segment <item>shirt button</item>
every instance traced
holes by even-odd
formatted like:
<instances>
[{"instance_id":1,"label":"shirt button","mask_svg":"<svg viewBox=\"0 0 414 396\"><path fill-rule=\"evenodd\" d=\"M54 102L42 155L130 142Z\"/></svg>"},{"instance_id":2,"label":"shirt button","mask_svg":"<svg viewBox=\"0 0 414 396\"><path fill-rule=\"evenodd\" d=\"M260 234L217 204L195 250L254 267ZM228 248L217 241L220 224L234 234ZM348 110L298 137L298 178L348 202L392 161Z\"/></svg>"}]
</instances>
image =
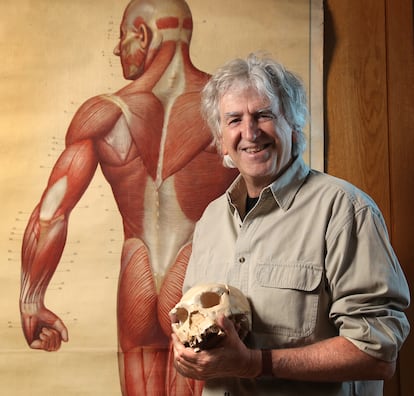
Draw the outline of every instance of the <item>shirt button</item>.
<instances>
[{"instance_id":1,"label":"shirt button","mask_svg":"<svg viewBox=\"0 0 414 396\"><path fill-rule=\"evenodd\" d=\"M239 260L240 263L244 263L245 262L245 258L244 257L240 257Z\"/></svg>"}]
</instances>

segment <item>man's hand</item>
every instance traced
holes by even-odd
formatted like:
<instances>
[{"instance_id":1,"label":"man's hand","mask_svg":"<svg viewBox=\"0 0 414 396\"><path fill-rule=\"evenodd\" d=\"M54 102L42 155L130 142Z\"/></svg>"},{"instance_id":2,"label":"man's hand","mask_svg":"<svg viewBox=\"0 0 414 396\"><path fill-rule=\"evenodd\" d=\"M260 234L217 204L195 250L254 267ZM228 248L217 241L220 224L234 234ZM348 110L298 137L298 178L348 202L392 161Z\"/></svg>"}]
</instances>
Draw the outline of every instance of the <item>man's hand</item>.
<instances>
[{"instance_id":1,"label":"man's hand","mask_svg":"<svg viewBox=\"0 0 414 396\"><path fill-rule=\"evenodd\" d=\"M217 325L224 331L226 335L222 342L216 347L212 349L195 352L192 348L186 347L180 342L175 334L172 334L173 345L174 349L174 360L177 371L184 376L200 380L205 380L222 377L239 377L252 378L258 376L261 370L261 351L248 349L240 339L233 323L223 315L217 319Z\"/></svg>"}]
</instances>

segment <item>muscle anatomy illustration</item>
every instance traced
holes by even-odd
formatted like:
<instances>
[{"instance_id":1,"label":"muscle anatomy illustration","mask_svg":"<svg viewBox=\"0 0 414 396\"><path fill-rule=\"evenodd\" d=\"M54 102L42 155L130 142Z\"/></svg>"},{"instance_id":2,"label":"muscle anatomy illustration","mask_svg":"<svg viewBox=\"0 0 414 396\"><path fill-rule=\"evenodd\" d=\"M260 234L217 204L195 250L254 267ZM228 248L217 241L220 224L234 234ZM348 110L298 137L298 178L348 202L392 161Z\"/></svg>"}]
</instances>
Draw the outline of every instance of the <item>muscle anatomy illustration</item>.
<instances>
[{"instance_id":1,"label":"muscle anatomy illustration","mask_svg":"<svg viewBox=\"0 0 414 396\"><path fill-rule=\"evenodd\" d=\"M128 4L122 20L120 41L113 52L120 57L124 76L130 83L112 95L100 95L87 100L76 112L66 134L66 146L53 168L46 188L28 223L23 239L20 307L23 331L30 348L56 351L68 339L68 329L59 316L45 306L44 299L49 283L58 265L65 246L69 216L92 180L98 164L110 186L123 222L124 238L119 277L117 306L119 371L122 394L127 396L164 395L196 395L201 393L202 383L188 380L178 375L169 360L171 325L168 312L180 300L182 283L191 248L191 238L195 223L208 203L224 191L236 175L234 171L224 168L211 140L210 134L199 114L200 91L209 76L193 66L189 54L192 26L192 15L184 0L133 0Z\"/></svg>"}]
</instances>

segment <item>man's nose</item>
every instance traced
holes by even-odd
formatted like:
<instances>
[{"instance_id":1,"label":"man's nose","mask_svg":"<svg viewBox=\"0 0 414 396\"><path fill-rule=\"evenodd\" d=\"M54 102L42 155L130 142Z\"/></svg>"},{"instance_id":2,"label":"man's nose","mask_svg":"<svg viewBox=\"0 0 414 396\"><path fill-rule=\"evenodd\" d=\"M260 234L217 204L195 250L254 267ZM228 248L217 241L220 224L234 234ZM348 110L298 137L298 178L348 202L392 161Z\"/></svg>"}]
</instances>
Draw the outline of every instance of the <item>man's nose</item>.
<instances>
[{"instance_id":1,"label":"man's nose","mask_svg":"<svg viewBox=\"0 0 414 396\"><path fill-rule=\"evenodd\" d=\"M249 118L248 120L247 118L243 124L243 128L242 135L243 133L243 138L249 141L255 141L259 135L260 133L258 126L258 124L254 118Z\"/></svg>"}]
</instances>

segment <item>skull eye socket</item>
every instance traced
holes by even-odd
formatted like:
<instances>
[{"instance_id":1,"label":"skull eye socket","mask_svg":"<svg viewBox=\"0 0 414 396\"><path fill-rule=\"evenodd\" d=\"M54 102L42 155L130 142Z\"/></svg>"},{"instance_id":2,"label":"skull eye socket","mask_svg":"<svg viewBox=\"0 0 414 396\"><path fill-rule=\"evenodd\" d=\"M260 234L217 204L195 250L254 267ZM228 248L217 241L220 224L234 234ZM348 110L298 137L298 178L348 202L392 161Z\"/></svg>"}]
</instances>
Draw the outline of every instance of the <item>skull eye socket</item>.
<instances>
[{"instance_id":1,"label":"skull eye socket","mask_svg":"<svg viewBox=\"0 0 414 396\"><path fill-rule=\"evenodd\" d=\"M177 320L181 323L183 323L187 320L188 316L188 311L186 309L182 308L178 308L176 311L175 315Z\"/></svg>"},{"instance_id":2,"label":"skull eye socket","mask_svg":"<svg viewBox=\"0 0 414 396\"><path fill-rule=\"evenodd\" d=\"M210 308L220 304L221 298L222 297L218 294L213 292L204 292L200 297L200 302L203 308Z\"/></svg>"}]
</instances>

